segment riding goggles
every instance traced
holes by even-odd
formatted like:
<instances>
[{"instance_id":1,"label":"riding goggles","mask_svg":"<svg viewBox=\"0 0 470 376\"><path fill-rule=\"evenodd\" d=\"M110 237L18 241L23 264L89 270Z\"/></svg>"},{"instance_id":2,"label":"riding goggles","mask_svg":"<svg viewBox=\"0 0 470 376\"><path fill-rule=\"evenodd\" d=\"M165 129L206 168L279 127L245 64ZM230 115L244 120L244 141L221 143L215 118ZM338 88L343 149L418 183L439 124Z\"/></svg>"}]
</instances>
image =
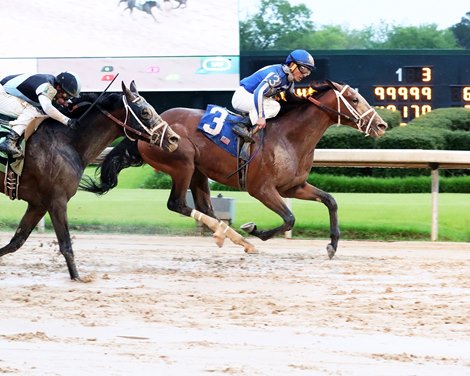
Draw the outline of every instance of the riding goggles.
<instances>
[{"instance_id":1,"label":"riding goggles","mask_svg":"<svg viewBox=\"0 0 470 376\"><path fill-rule=\"evenodd\" d=\"M298 68L299 70L303 75L305 77L309 76L311 73L311 69L308 68L304 66L300 65L298 65Z\"/></svg>"}]
</instances>

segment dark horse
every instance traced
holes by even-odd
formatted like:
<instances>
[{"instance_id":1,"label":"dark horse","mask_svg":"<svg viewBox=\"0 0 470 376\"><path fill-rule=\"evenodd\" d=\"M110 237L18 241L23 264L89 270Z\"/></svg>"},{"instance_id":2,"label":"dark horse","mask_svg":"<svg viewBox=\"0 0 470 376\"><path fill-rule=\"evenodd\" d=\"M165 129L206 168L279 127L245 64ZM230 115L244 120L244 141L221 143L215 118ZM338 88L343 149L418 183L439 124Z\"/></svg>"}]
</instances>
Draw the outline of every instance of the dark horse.
<instances>
[{"instance_id":1,"label":"dark horse","mask_svg":"<svg viewBox=\"0 0 470 376\"><path fill-rule=\"evenodd\" d=\"M282 102L281 114L269 120L264 134L257 134L253 150L258 149L249 165L246 181L246 188L249 194L259 200L267 207L282 217L284 224L272 229L261 230L253 223L243 224L242 229L264 241L275 235L292 229L296 220L282 198L295 198L322 202L328 208L330 219L330 232L331 242L327 247L329 258L333 257L336 251L340 234L337 215L337 204L331 195L307 183L307 178L312 166L315 147L327 128L334 123L351 126L368 135L376 137L383 135L388 126L360 94L348 86L328 81L321 85L316 85L314 96ZM161 115L181 137L178 149L174 154L150 147L139 141L137 145L140 158L134 143L122 142L102 162L100 178L102 183L87 184L86 190L102 194L117 185L117 175L122 168L138 164L142 159L156 169L169 174L172 178L173 184L167 205L170 210L192 217L208 226L214 233L217 244L221 246L225 237L229 237L234 243L242 245L248 253L256 251L250 243L223 222L216 219L211 205L208 178L232 187L238 187L237 175L232 173L237 169L237 159L214 144L197 129L204 111L196 109L172 108ZM188 188L192 190L195 206L194 210L187 205L185 197Z\"/></svg>"},{"instance_id":2,"label":"dark horse","mask_svg":"<svg viewBox=\"0 0 470 376\"><path fill-rule=\"evenodd\" d=\"M162 149L171 152L176 148L179 138L137 91L133 81L129 89L122 83L124 95L120 93L104 93L87 112L82 112L78 129L70 129L52 119L46 119L28 141L25 153L24 165L18 192L18 198L28 202L28 207L14 235L8 244L0 249L0 256L17 251L25 242L41 218L48 212L58 240L60 251L65 258L71 279L78 280L79 276L74 259L67 218L67 204L71 197L75 195L85 168L91 162L115 139L125 133L146 140L142 142L158 142ZM0 172L0 190L5 193L4 173Z\"/></svg>"}]
</instances>

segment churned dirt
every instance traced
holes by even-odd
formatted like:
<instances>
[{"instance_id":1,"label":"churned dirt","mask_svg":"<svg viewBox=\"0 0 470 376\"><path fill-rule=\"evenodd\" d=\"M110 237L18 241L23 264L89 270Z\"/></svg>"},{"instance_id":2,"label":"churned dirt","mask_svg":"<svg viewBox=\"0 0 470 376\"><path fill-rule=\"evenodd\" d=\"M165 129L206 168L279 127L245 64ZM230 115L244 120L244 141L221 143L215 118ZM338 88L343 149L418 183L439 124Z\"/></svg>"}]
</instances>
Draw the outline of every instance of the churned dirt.
<instances>
[{"instance_id":1,"label":"churned dirt","mask_svg":"<svg viewBox=\"0 0 470 376\"><path fill-rule=\"evenodd\" d=\"M336 258L328 261L325 249L327 240L295 240L275 239L265 242L251 239L260 251L259 255L245 255L240 248L228 243L219 250L209 237L178 237L80 234L73 238L77 264L85 283L71 282L53 234L33 234L21 250L0 259L0 374L37 375L371 375L470 375L470 243L384 242L341 241ZM12 233L0 233L0 245L6 244Z\"/></svg>"}]
</instances>

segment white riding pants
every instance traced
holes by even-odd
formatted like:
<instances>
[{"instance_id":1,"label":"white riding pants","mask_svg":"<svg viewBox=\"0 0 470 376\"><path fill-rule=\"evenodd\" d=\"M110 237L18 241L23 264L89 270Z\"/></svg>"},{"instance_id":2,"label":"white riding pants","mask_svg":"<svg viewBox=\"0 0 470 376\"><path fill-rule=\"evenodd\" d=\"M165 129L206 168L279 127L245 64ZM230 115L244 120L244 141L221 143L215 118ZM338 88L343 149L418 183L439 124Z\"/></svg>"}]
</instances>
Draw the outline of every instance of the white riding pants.
<instances>
[{"instance_id":1,"label":"white riding pants","mask_svg":"<svg viewBox=\"0 0 470 376\"><path fill-rule=\"evenodd\" d=\"M254 94L250 93L241 85L235 92L232 98L232 105L234 109L243 112L249 113L249 115L252 125L256 124L259 118L259 115L256 110L255 105L255 101ZM275 99L268 97L263 98L263 108L266 119L273 118L279 113L280 109L280 105Z\"/></svg>"},{"instance_id":2,"label":"white riding pants","mask_svg":"<svg viewBox=\"0 0 470 376\"><path fill-rule=\"evenodd\" d=\"M22 135L24 132L28 124L35 118L38 116L44 115L35 107L27 102L17 97L11 95L6 92L0 83L0 113L17 119L13 121L10 121L10 125L17 134Z\"/></svg>"}]
</instances>

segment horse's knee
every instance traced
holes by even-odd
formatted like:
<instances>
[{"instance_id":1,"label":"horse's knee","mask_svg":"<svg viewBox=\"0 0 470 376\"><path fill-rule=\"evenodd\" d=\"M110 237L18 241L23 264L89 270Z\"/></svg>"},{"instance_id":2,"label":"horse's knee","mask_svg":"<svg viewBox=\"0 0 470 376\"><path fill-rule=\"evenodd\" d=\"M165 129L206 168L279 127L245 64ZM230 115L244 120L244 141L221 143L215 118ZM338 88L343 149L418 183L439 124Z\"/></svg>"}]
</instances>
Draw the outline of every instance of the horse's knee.
<instances>
[{"instance_id":1,"label":"horse's knee","mask_svg":"<svg viewBox=\"0 0 470 376\"><path fill-rule=\"evenodd\" d=\"M291 214L286 218L285 223L286 231L289 231L293 229L295 223L295 219L294 215Z\"/></svg>"}]
</instances>

